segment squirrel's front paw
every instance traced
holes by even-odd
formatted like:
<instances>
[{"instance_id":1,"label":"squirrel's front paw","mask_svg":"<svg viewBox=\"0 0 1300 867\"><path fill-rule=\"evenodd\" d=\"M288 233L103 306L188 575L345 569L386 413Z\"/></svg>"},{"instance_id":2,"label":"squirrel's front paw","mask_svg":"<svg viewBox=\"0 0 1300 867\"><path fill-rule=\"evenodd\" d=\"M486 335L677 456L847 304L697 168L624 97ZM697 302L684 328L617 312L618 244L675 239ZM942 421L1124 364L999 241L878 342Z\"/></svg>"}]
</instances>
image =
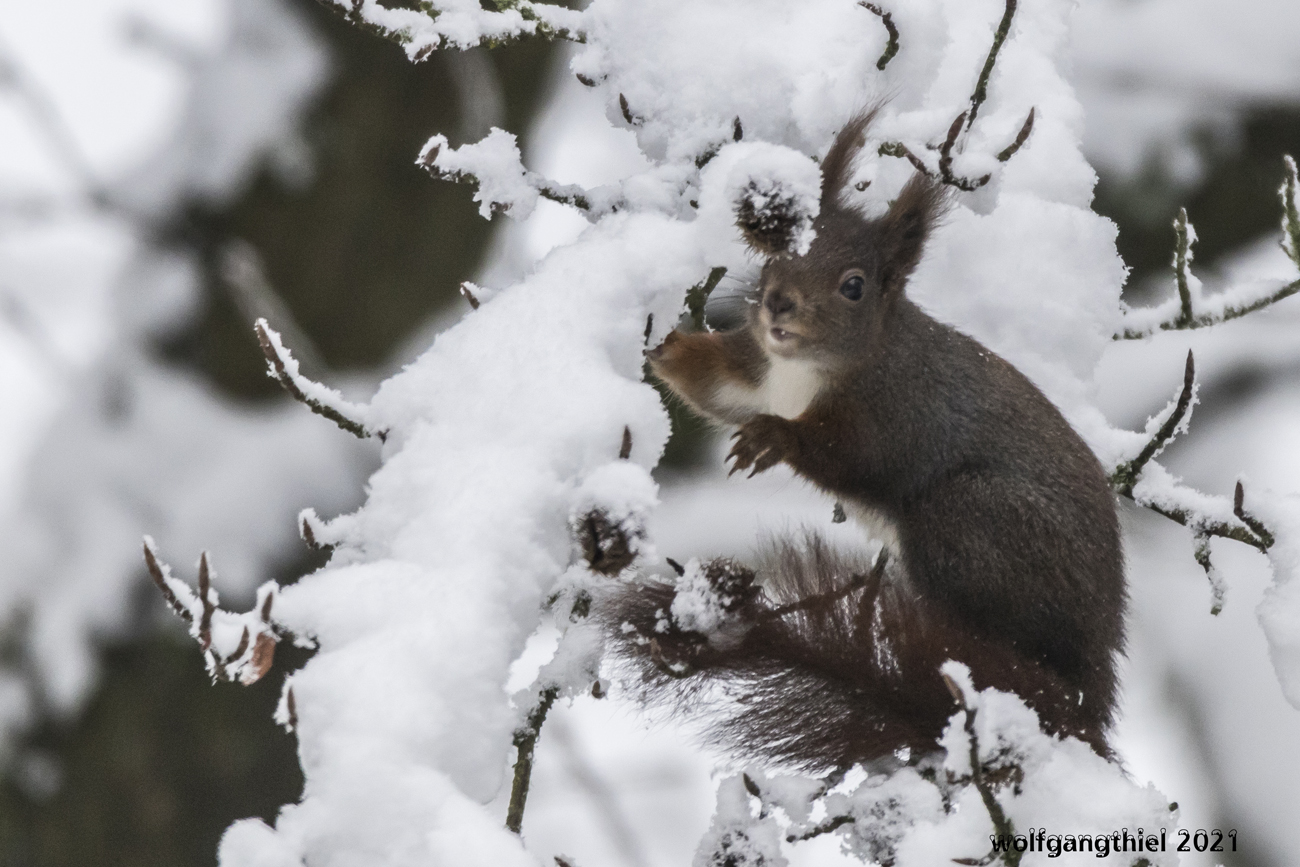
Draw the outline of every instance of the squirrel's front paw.
<instances>
[{"instance_id":1,"label":"squirrel's front paw","mask_svg":"<svg viewBox=\"0 0 1300 867\"><path fill-rule=\"evenodd\" d=\"M794 433L788 420L775 415L761 414L742 425L733 437L736 441L726 459L735 461L728 475L752 467L751 477L787 459L794 451Z\"/></svg>"}]
</instances>

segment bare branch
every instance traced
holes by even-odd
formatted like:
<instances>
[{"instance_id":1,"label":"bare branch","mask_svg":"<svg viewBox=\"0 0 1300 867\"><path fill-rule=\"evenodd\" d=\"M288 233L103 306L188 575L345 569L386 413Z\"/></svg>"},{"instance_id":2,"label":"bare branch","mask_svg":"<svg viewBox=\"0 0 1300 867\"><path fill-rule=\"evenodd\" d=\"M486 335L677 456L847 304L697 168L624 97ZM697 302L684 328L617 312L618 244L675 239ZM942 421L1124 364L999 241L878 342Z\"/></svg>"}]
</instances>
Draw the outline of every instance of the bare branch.
<instances>
[{"instance_id":1,"label":"bare branch","mask_svg":"<svg viewBox=\"0 0 1300 867\"><path fill-rule=\"evenodd\" d=\"M201 552L198 580L200 598L203 607L201 620L199 628L199 641L202 650L206 652L211 647L211 624L215 607L210 594L210 581L209 566L206 552Z\"/></svg>"},{"instance_id":2,"label":"bare branch","mask_svg":"<svg viewBox=\"0 0 1300 867\"><path fill-rule=\"evenodd\" d=\"M1032 131L1036 112L1036 107L1031 107L1024 123L1012 144L999 153L996 158L1000 162L1006 162L1024 145Z\"/></svg>"},{"instance_id":3,"label":"bare branch","mask_svg":"<svg viewBox=\"0 0 1300 867\"><path fill-rule=\"evenodd\" d=\"M525 725L515 731L513 739L517 752L514 774L505 827L516 834L520 833L524 811L529 790L534 750L546 717L558 696L561 687L552 685L540 690L537 703L527 716Z\"/></svg>"},{"instance_id":4,"label":"bare branch","mask_svg":"<svg viewBox=\"0 0 1300 867\"><path fill-rule=\"evenodd\" d=\"M339 427L360 438L367 438L375 434L382 442L386 437L386 431L372 432L353 416L361 414L361 409L343 399L338 392L307 379L299 374L297 362L283 345L278 334L272 330L264 319L259 319L253 326L268 365L268 374L279 382L292 397L305 405L315 413L335 422Z\"/></svg>"},{"instance_id":5,"label":"bare branch","mask_svg":"<svg viewBox=\"0 0 1300 867\"><path fill-rule=\"evenodd\" d=\"M1271 547L1276 540L1273 535L1262 522L1255 518L1244 510L1244 489L1243 484L1239 479L1235 485L1233 510L1236 517L1249 527L1260 539L1266 547Z\"/></svg>"},{"instance_id":6,"label":"bare branch","mask_svg":"<svg viewBox=\"0 0 1300 867\"><path fill-rule=\"evenodd\" d=\"M619 453L619 458L623 460L629 460L633 445L632 435L629 427L625 425L622 437Z\"/></svg>"},{"instance_id":7,"label":"bare branch","mask_svg":"<svg viewBox=\"0 0 1300 867\"><path fill-rule=\"evenodd\" d=\"M1009 32L1017 6L1017 0L1006 0L1005 10L994 36L993 42L972 94L966 127L968 131L972 127L980 108L986 99L988 83L996 62L998 54Z\"/></svg>"},{"instance_id":8,"label":"bare branch","mask_svg":"<svg viewBox=\"0 0 1300 867\"><path fill-rule=\"evenodd\" d=\"M951 153L964 122L967 118L967 112L962 112L951 124L944 142L940 147L939 172L943 182L968 192L973 191L987 184L991 178L991 174L987 174L977 179L972 180L955 176L951 171L952 159Z\"/></svg>"},{"instance_id":9,"label":"bare branch","mask_svg":"<svg viewBox=\"0 0 1300 867\"><path fill-rule=\"evenodd\" d=\"M861 0L858 5L870 11L879 17L888 34L888 41L885 49L876 64L878 70L883 71L899 50L899 33L893 22L891 13L884 11L879 5Z\"/></svg>"}]
</instances>

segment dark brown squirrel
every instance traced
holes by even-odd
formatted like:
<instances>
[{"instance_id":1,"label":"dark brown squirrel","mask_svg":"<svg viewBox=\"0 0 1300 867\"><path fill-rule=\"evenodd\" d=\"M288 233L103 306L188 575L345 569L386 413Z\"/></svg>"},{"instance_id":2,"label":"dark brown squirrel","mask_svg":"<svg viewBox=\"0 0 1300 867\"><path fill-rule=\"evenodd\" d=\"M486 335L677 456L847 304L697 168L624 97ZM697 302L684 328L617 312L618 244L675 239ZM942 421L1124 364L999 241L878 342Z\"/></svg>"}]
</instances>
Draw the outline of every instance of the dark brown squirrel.
<instances>
[{"instance_id":1,"label":"dark brown squirrel","mask_svg":"<svg viewBox=\"0 0 1300 867\"><path fill-rule=\"evenodd\" d=\"M870 567L837 554L817 537L780 542L757 573L731 561L715 560L701 568L725 605L726 628L709 635L683 628L670 617L676 586L658 580L625 584L600 604L600 616L624 655L638 667L647 697L674 697L686 704L710 683L726 687L736 709L711 728L714 741L743 752L809 768L845 767L901 755L930 753L956 706L938 668L949 658L969 665L976 686L1015 692L1036 710L1047 732L1077 737L1111 758L1107 737L1117 699L1116 664L1124 643L1124 565L1114 497L1098 460L1049 400L1017 369L975 340L932 318L905 297L904 288L946 203L942 186L923 174L914 175L882 218L870 219L840 201L872 115L864 113L842 128L825 158L816 236L805 255L789 255L773 219L741 210L739 222L751 246L766 256L747 326L724 332L674 333L647 354L653 373L700 414L739 427L728 460L752 475L781 462L835 498L884 542L891 562Z\"/></svg>"}]
</instances>

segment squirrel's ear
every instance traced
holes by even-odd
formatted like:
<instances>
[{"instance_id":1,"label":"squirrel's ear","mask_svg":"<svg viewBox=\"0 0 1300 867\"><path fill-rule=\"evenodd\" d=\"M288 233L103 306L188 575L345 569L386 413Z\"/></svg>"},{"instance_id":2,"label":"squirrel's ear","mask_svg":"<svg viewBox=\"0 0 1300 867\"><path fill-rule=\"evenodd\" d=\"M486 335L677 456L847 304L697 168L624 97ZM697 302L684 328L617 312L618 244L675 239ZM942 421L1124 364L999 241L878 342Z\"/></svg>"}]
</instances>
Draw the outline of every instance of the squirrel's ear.
<instances>
[{"instance_id":1,"label":"squirrel's ear","mask_svg":"<svg viewBox=\"0 0 1300 867\"><path fill-rule=\"evenodd\" d=\"M943 186L929 177L918 172L911 178L891 205L888 213L877 222L880 232L881 286L886 292L902 288L920 260L926 240L947 206L947 198Z\"/></svg>"},{"instance_id":2,"label":"squirrel's ear","mask_svg":"<svg viewBox=\"0 0 1300 867\"><path fill-rule=\"evenodd\" d=\"M840 193L849 179L849 173L854 158L865 144L865 134L878 109L873 108L859 114L849 121L839 132L822 162L821 209L823 213L836 209Z\"/></svg>"}]
</instances>

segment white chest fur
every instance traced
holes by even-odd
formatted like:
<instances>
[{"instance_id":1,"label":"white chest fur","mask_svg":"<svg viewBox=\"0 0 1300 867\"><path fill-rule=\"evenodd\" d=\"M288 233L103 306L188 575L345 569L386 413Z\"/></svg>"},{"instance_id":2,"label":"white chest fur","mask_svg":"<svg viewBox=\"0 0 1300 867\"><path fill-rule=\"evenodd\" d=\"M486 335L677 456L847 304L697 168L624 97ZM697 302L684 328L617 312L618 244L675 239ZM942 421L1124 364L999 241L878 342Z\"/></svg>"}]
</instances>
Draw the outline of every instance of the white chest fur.
<instances>
[{"instance_id":1,"label":"white chest fur","mask_svg":"<svg viewBox=\"0 0 1300 867\"><path fill-rule=\"evenodd\" d=\"M795 418L804 412L822 387L822 375L816 366L806 360L794 360L771 356L769 370L761 388L762 396L767 412L789 419Z\"/></svg>"}]
</instances>

